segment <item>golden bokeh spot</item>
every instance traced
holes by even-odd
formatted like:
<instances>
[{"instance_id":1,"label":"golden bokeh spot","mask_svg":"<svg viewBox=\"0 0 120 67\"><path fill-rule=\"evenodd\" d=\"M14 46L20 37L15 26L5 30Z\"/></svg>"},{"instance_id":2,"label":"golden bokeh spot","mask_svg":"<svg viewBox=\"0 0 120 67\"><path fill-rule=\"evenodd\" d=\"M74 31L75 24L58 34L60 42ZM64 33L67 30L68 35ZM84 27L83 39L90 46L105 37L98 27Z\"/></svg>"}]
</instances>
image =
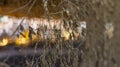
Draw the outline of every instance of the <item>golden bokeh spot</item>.
<instances>
[{"instance_id":1,"label":"golden bokeh spot","mask_svg":"<svg viewBox=\"0 0 120 67\"><path fill-rule=\"evenodd\" d=\"M0 46L6 46L7 45L9 41L8 38L3 38L1 42L0 41Z\"/></svg>"},{"instance_id":2,"label":"golden bokeh spot","mask_svg":"<svg viewBox=\"0 0 120 67\"><path fill-rule=\"evenodd\" d=\"M16 37L16 44L20 46L25 46L29 44L29 39L28 34L29 36L29 31L24 31L22 36L21 34L17 39ZM23 37L23 35L24 35L24 36Z\"/></svg>"},{"instance_id":3,"label":"golden bokeh spot","mask_svg":"<svg viewBox=\"0 0 120 67\"><path fill-rule=\"evenodd\" d=\"M62 31L62 34L61 34L63 38L64 36L65 40L69 40L70 34L70 33L66 31Z\"/></svg>"}]
</instances>

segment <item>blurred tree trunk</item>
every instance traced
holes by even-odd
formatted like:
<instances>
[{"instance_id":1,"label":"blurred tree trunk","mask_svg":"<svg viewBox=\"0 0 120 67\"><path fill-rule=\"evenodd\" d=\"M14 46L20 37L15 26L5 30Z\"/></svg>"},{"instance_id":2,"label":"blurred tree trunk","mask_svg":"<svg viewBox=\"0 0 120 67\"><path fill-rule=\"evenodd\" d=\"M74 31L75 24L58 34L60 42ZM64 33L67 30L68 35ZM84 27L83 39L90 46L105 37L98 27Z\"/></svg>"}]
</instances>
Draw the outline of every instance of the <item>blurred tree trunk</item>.
<instances>
[{"instance_id":1,"label":"blurred tree trunk","mask_svg":"<svg viewBox=\"0 0 120 67\"><path fill-rule=\"evenodd\" d=\"M114 36L111 41L112 46L111 44L112 47L111 48L111 53L112 59L111 60L115 66L113 67L120 67L120 18L119 20L120 16L120 0L114 0L115 4L114 15L113 14L114 20L114 25L115 29L114 32Z\"/></svg>"},{"instance_id":2,"label":"blurred tree trunk","mask_svg":"<svg viewBox=\"0 0 120 67\"><path fill-rule=\"evenodd\" d=\"M85 52L84 50L85 54L83 56L83 67L111 67L110 64L110 59L109 52L110 54L109 49L110 44L109 42L111 41L107 41L107 38L106 40L104 33L105 29L104 25L105 27L105 23L112 22L112 18L111 20L112 17L111 17L113 13L113 5L114 3L110 0L96 0L98 1L94 0L89 1L91 0L89 0L88 7L89 8L85 8L89 11L87 11L88 17L86 18L87 22L87 30L86 43Z\"/></svg>"}]
</instances>

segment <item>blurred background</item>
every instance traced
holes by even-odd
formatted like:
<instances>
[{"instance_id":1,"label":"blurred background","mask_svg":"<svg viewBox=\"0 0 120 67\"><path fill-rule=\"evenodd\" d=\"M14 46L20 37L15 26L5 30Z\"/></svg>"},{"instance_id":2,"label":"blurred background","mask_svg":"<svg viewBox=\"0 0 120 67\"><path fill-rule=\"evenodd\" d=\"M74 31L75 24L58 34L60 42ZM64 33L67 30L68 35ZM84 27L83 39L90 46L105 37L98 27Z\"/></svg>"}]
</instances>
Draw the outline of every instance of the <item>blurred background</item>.
<instances>
[{"instance_id":1,"label":"blurred background","mask_svg":"<svg viewBox=\"0 0 120 67\"><path fill-rule=\"evenodd\" d=\"M120 16L120 9L119 11L120 4L119 6L120 1L118 0L0 0L0 67L119 67L120 65L120 51L119 47L120 41L119 43L120 29L120 22L119 18Z\"/></svg>"}]
</instances>

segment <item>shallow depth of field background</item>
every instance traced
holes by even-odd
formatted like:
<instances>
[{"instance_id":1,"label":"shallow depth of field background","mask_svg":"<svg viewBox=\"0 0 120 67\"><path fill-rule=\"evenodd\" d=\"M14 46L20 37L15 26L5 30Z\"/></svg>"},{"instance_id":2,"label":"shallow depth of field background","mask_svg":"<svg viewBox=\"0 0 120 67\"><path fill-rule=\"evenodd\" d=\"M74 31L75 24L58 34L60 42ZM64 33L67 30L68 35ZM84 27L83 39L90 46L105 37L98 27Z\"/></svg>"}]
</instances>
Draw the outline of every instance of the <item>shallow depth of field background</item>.
<instances>
[{"instance_id":1,"label":"shallow depth of field background","mask_svg":"<svg viewBox=\"0 0 120 67\"><path fill-rule=\"evenodd\" d=\"M35 30L30 28L28 29L29 31L29 36L25 36L30 42L26 44L24 44L28 46L21 45L17 45L13 42L8 45L0 47L0 67L4 67L2 66L9 67L119 67L120 65L120 51L119 47L120 41L119 42L120 30L120 18L119 20L120 14L120 9L119 11L120 5L119 6L120 1L118 0L0 0L0 15L1 19L2 17L7 15L8 16L17 18L22 19L20 23L13 32L14 37L18 35L15 35L14 33L16 33L16 31L21 38L25 35L21 34L24 31L18 28L21 28L21 23L25 22L25 18L32 19L32 18L47 19L47 20L51 25L50 21L51 19L60 20L59 29L53 28L52 31L54 32L55 40L50 38L42 37L42 33L46 32L49 28L46 26L39 26L36 33L35 34L36 35L38 39L34 42L32 41L34 33ZM87 28L82 30L81 36L77 36L78 30L77 30L79 25L81 21L85 21L87 26L85 27ZM70 33L70 30L72 30L71 34L67 40L65 38L67 37L62 37L61 34L64 27L64 30L69 31L66 36ZM4 35L0 36L1 42L3 38L8 37L8 35ZM1 26L1 29L4 24L1 24L4 22L0 22ZM11 40L12 38L12 33L10 37ZM34 20L33 23L35 22Z\"/></svg>"}]
</instances>

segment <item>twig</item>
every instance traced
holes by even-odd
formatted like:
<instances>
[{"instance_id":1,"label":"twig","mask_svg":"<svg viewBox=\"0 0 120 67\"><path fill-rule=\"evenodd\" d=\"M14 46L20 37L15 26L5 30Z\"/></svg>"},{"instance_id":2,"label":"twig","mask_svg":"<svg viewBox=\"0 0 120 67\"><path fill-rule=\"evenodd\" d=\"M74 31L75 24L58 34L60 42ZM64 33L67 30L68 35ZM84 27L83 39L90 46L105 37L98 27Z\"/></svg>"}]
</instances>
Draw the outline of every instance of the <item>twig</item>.
<instances>
[{"instance_id":1,"label":"twig","mask_svg":"<svg viewBox=\"0 0 120 67\"><path fill-rule=\"evenodd\" d=\"M7 14L11 13L16 12L28 6L32 1L33 0L30 0L28 3L20 7L15 9L8 12L7 13Z\"/></svg>"},{"instance_id":2,"label":"twig","mask_svg":"<svg viewBox=\"0 0 120 67\"><path fill-rule=\"evenodd\" d=\"M27 12L26 14L27 16L34 5L37 0L34 0ZM23 22L25 18L24 16L22 20L16 29L13 33L12 35L12 37L15 33L19 28L19 27Z\"/></svg>"}]
</instances>

